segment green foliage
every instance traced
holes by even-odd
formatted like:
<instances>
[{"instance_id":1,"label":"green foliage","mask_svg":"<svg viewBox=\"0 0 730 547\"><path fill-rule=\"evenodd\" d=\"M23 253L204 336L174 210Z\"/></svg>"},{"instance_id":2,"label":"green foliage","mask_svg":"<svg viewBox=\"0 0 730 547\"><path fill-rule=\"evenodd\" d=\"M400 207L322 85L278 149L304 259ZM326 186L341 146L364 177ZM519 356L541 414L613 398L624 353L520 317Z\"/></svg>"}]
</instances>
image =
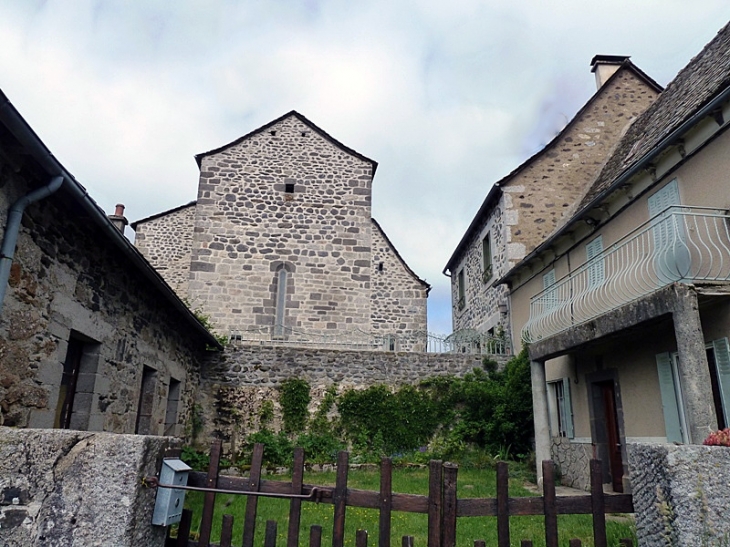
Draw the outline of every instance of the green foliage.
<instances>
[{"instance_id":1,"label":"green foliage","mask_svg":"<svg viewBox=\"0 0 730 547\"><path fill-rule=\"evenodd\" d=\"M389 388L381 385L362 390L348 390L339 398L338 405L342 426L347 437L356 448L369 452L389 455L415 449L427 443L441 423L439 413L440 405L426 392L411 386L405 386L392 393Z\"/></svg>"},{"instance_id":2,"label":"green foliage","mask_svg":"<svg viewBox=\"0 0 730 547\"><path fill-rule=\"evenodd\" d=\"M198 451L191 446L186 445L182 448L181 459L196 471L207 471L209 464L209 452Z\"/></svg>"},{"instance_id":3,"label":"green foliage","mask_svg":"<svg viewBox=\"0 0 730 547\"><path fill-rule=\"evenodd\" d=\"M192 408L188 423L186 429L186 431L192 442L195 442L204 425L203 416L203 407L199 403L195 403Z\"/></svg>"},{"instance_id":4,"label":"green foliage","mask_svg":"<svg viewBox=\"0 0 730 547\"><path fill-rule=\"evenodd\" d=\"M274 406L273 401L269 400L262 401L261 407L259 413L259 421L262 428L266 427L270 424L274 417Z\"/></svg>"},{"instance_id":5,"label":"green foliage","mask_svg":"<svg viewBox=\"0 0 730 547\"><path fill-rule=\"evenodd\" d=\"M304 430L308 419L308 406L311 400L309 383L305 380L298 378L289 378L282 383L280 390L280 402L282 409L282 414L284 431L288 433L297 433Z\"/></svg>"},{"instance_id":6,"label":"green foliage","mask_svg":"<svg viewBox=\"0 0 730 547\"><path fill-rule=\"evenodd\" d=\"M202 309L198 307L194 308L187 298L181 298L182 302L189 308L191 312L202 326L211 333L221 346L226 346L229 342L228 336L217 333L214 327L214 325L209 315L205 314ZM216 348L208 347L208 351Z\"/></svg>"},{"instance_id":7,"label":"green foliage","mask_svg":"<svg viewBox=\"0 0 730 547\"><path fill-rule=\"evenodd\" d=\"M290 466L293 452L293 445L291 441L284 432L275 433L268 429L264 428L247 436L237 463L250 463L252 458L255 443L264 443L263 464L270 466Z\"/></svg>"},{"instance_id":8,"label":"green foliage","mask_svg":"<svg viewBox=\"0 0 730 547\"><path fill-rule=\"evenodd\" d=\"M307 462L314 463L327 463L336 461L338 452L347 448L344 442L335 434L331 432L313 432L312 431L299 435L294 444L304 449L305 458Z\"/></svg>"}]
</instances>

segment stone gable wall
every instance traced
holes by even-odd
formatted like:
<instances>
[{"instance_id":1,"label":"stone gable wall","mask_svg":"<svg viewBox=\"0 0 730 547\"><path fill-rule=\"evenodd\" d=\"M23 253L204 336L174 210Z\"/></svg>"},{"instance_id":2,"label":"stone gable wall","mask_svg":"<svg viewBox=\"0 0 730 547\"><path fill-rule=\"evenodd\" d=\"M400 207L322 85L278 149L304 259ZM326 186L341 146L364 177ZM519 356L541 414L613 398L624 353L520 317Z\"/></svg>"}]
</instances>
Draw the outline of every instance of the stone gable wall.
<instances>
[{"instance_id":1,"label":"stone gable wall","mask_svg":"<svg viewBox=\"0 0 730 547\"><path fill-rule=\"evenodd\" d=\"M372 330L374 334L382 333L406 336L398 342L397 349L401 351L424 351L426 348L418 348L412 339L406 335L415 332L425 332L427 328L427 296L426 287L409 272L398 257L396 252L377 226L373 224L372 233L372 289L371 298Z\"/></svg>"},{"instance_id":2,"label":"stone gable wall","mask_svg":"<svg viewBox=\"0 0 730 547\"><path fill-rule=\"evenodd\" d=\"M190 278L190 297L194 306L201 306L221 332L258 327L273 327L275 321L278 271L284 267L288 273L284 322L287 328L326 333L353 329L370 330L371 302L371 200L372 164L348 153L320 135L293 115L265 130L202 160ZM287 193L285 185L293 185L293 193Z\"/></svg>"},{"instance_id":3,"label":"stone gable wall","mask_svg":"<svg viewBox=\"0 0 730 547\"><path fill-rule=\"evenodd\" d=\"M181 382L177 423L167 433L181 434L193 400L197 382L197 360L202 352L203 340L180 320L179 314L149 284L95 226L81 223L69 212L77 209L63 190L28 207L23 219L0 323L0 425L49 428L54 426L63 370L70 339L74 337L83 343L83 352L74 408L79 410L72 417L71 428L132 434L135 429L144 365L156 371L147 400L149 406L143 427L153 434L165 433L168 388L171 377ZM0 167L3 177L0 186L0 210L7 211L7 205L28 191L28 183L18 177L4 177L5 171Z\"/></svg>"},{"instance_id":4,"label":"stone gable wall","mask_svg":"<svg viewBox=\"0 0 730 547\"><path fill-rule=\"evenodd\" d=\"M185 207L153 219L137 224L135 231L135 245L142 254L181 298L188 298L188 287L195 214L195 203Z\"/></svg>"},{"instance_id":5,"label":"stone gable wall","mask_svg":"<svg viewBox=\"0 0 730 547\"><path fill-rule=\"evenodd\" d=\"M508 257L511 267L542 242L574 212L577 204L583 196L630 123L655 101L659 94L628 69L621 69L612 81L607 83L593 102L581 115L574 125L569 129L538 158L504 185L503 190L506 195L506 211L516 216L515 223L507 229L507 243L514 245Z\"/></svg>"},{"instance_id":6,"label":"stone gable wall","mask_svg":"<svg viewBox=\"0 0 730 547\"><path fill-rule=\"evenodd\" d=\"M493 261L496 274L493 280L504 274L538 245L569 217L631 121L643 112L659 95L630 70L624 69L605 87L570 129L518 173L501 185L502 197L468 245L458 265L452 273L452 313L454 330L467 329L487 330L499 321L509 333L508 318L497 313L499 303L508 304L508 291L506 287L491 288L482 281L482 240L487 230L491 230ZM461 311L458 307L458 271L463 268L465 273L466 305Z\"/></svg>"}]
</instances>

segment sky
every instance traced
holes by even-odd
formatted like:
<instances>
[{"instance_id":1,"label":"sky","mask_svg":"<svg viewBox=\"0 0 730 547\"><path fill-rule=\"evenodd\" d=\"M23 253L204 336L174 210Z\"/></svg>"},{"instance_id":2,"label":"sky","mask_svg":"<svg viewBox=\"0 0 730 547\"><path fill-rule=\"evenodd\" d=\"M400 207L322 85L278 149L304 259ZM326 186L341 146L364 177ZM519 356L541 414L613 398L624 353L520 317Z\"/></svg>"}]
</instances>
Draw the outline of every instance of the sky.
<instances>
[{"instance_id":1,"label":"sky","mask_svg":"<svg viewBox=\"0 0 730 547\"><path fill-rule=\"evenodd\" d=\"M0 0L0 87L56 157L110 214L122 202L130 222L186 203L197 197L198 169L193 155L224 145L293 109L298 111L341 142L379 163L373 186L373 214L411 268L433 286L429 299L429 331L451 333L450 281L441 271L492 185L549 142L596 90L589 62L595 54L630 55L633 62L663 86L730 20L730 3L726 0L558 0L354 0Z\"/></svg>"}]
</instances>

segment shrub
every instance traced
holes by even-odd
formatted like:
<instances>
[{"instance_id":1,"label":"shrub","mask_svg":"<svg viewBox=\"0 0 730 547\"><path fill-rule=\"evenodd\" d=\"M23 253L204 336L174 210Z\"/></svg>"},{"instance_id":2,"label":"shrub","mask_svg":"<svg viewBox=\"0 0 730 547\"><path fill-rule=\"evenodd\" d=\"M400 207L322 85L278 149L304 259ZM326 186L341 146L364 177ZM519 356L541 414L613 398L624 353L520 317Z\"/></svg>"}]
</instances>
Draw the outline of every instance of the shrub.
<instances>
[{"instance_id":1,"label":"shrub","mask_svg":"<svg viewBox=\"0 0 730 547\"><path fill-rule=\"evenodd\" d=\"M293 444L284 432L275 433L265 428L257 432L248 435L238 459L238 463L250 464L252 457L255 443L264 443L263 464L270 466L287 466L291 464L293 452Z\"/></svg>"}]
</instances>

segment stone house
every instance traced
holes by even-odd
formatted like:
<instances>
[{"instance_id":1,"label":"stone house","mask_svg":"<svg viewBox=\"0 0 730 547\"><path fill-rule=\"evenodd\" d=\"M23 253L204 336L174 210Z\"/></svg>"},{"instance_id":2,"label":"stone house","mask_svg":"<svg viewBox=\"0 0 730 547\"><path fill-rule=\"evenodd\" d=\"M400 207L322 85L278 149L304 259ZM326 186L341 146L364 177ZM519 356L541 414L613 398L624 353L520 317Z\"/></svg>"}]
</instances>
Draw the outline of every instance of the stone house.
<instances>
[{"instance_id":1,"label":"stone house","mask_svg":"<svg viewBox=\"0 0 730 547\"><path fill-rule=\"evenodd\" d=\"M508 288L494 283L545 239L570 213L586 190L586 186L595 176L629 124L655 100L661 91L661 87L630 61L628 57L596 55L591 63L598 90L559 133L546 146L492 186L482 204L444 268L444 274L451 277L453 336L468 338L474 334L484 347L484 335L510 338L511 326Z\"/></svg>"},{"instance_id":2,"label":"stone house","mask_svg":"<svg viewBox=\"0 0 730 547\"><path fill-rule=\"evenodd\" d=\"M530 340L537 461L553 456L559 462L564 481L584 488L588 483L588 460L595 452L604 462L604 481L618 491L628 489L627 453L635 442L701 444L711 430L730 426L730 195L728 177L730 163L730 26L726 26L676 77L654 103L631 125L585 193L572 216L498 281L510 287L515 344L521 336Z\"/></svg>"},{"instance_id":3,"label":"stone house","mask_svg":"<svg viewBox=\"0 0 730 547\"><path fill-rule=\"evenodd\" d=\"M37 428L65 428L108 432L182 435L198 386L199 366L207 347L219 345L122 233L125 222L121 205L110 219L66 169L54 157L1 91L0 94L0 218L2 245L0 264L0 425Z\"/></svg>"},{"instance_id":4,"label":"stone house","mask_svg":"<svg viewBox=\"0 0 730 547\"><path fill-rule=\"evenodd\" d=\"M200 171L197 201L133 222L138 249L180 295L205 313L221 333L231 334L233 340L333 346L344 345L407 351L425 350L427 296L430 286L410 269L371 214L371 190L377 163L340 143L299 113L293 111L228 144L196 156Z\"/></svg>"}]
</instances>

